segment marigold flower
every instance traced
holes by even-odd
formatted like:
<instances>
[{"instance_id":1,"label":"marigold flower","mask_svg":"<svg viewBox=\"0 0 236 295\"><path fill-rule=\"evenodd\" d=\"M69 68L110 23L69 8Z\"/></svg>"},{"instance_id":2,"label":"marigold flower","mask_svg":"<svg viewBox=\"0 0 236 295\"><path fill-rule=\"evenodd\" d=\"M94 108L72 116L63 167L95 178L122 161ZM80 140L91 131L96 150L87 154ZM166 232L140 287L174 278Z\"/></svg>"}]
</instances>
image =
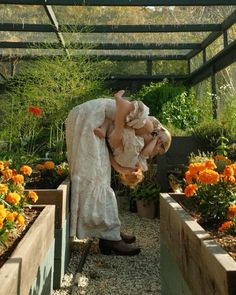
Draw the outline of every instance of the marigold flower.
<instances>
[{"instance_id":1,"label":"marigold flower","mask_svg":"<svg viewBox=\"0 0 236 295\"><path fill-rule=\"evenodd\" d=\"M32 168L31 167L27 165L23 165L22 167L21 165L20 172L21 172L25 175L26 175L30 176L32 172Z\"/></svg>"},{"instance_id":2,"label":"marigold flower","mask_svg":"<svg viewBox=\"0 0 236 295\"><path fill-rule=\"evenodd\" d=\"M5 180L8 180L12 178L13 174L13 170L12 170L8 168L7 168L3 171L2 172L3 176Z\"/></svg>"},{"instance_id":3,"label":"marigold flower","mask_svg":"<svg viewBox=\"0 0 236 295\"><path fill-rule=\"evenodd\" d=\"M23 215L22 214L18 214L16 221L16 222L19 226L23 226L25 223L25 219Z\"/></svg>"},{"instance_id":4,"label":"marigold flower","mask_svg":"<svg viewBox=\"0 0 236 295\"><path fill-rule=\"evenodd\" d=\"M38 196L37 193L31 190L30 190L28 194L28 196L34 203L38 200Z\"/></svg>"},{"instance_id":5,"label":"marigold flower","mask_svg":"<svg viewBox=\"0 0 236 295\"><path fill-rule=\"evenodd\" d=\"M6 218L7 214L6 210L4 205L0 205L0 219L4 220Z\"/></svg>"},{"instance_id":6,"label":"marigold flower","mask_svg":"<svg viewBox=\"0 0 236 295\"><path fill-rule=\"evenodd\" d=\"M235 204L231 204L228 208L227 217L228 218L230 219L234 217L235 215L236 217L236 205Z\"/></svg>"},{"instance_id":7,"label":"marigold flower","mask_svg":"<svg viewBox=\"0 0 236 295\"><path fill-rule=\"evenodd\" d=\"M199 177L198 180L203 183L208 184L214 184L218 182L220 178L219 173L217 173L217 172L210 169L206 169L204 170L199 173Z\"/></svg>"},{"instance_id":8,"label":"marigold flower","mask_svg":"<svg viewBox=\"0 0 236 295\"><path fill-rule=\"evenodd\" d=\"M4 225L4 220L0 218L0 229L2 229Z\"/></svg>"},{"instance_id":9,"label":"marigold flower","mask_svg":"<svg viewBox=\"0 0 236 295\"><path fill-rule=\"evenodd\" d=\"M42 108L35 106L29 106L29 107L28 111L33 114L33 115L38 117L39 115L40 117L43 111Z\"/></svg>"},{"instance_id":10,"label":"marigold flower","mask_svg":"<svg viewBox=\"0 0 236 295\"><path fill-rule=\"evenodd\" d=\"M0 182L0 193L3 193L4 194L8 192L8 185L6 184L1 184Z\"/></svg>"},{"instance_id":11,"label":"marigold flower","mask_svg":"<svg viewBox=\"0 0 236 295\"><path fill-rule=\"evenodd\" d=\"M223 223L218 229L219 232L224 231L230 228L233 224L233 222L231 221L227 221Z\"/></svg>"},{"instance_id":12,"label":"marigold flower","mask_svg":"<svg viewBox=\"0 0 236 295\"><path fill-rule=\"evenodd\" d=\"M4 164L4 162L2 161L0 161L0 171L3 171L5 169Z\"/></svg>"},{"instance_id":13,"label":"marigold flower","mask_svg":"<svg viewBox=\"0 0 236 295\"><path fill-rule=\"evenodd\" d=\"M193 177L191 173L189 172L191 171L187 171L185 174L185 178L187 183L188 184L192 183Z\"/></svg>"},{"instance_id":14,"label":"marigold flower","mask_svg":"<svg viewBox=\"0 0 236 295\"><path fill-rule=\"evenodd\" d=\"M56 172L58 175L62 175L64 173L64 169L60 168L58 168Z\"/></svg>"},{"instance_id":15,"label":"marigold flower","mask_svg":"<svg viewBox=\"0 0 236 295\"><path fill-rule=\"evenodd\" d=\"M20 184L21 186L24 182L24 176L20 174L16 174L18 175L14 175L12 178L12 179L15 184Z\"/></svg>"},{"instance_id":16,"label":"marigold flower","mask_svg":"<svg viewBox=\"0 0 236 295\"><path fill-rule=\"evenodd\" d=\"M47 169L54 169L55 165L56 164L52 161L45 161L44 164L44 168Z\"/></svg>"},{"instance_id":17,"label":"marigold flower","mask_svg":"<svg viewBox=\"0 0 236 295\"><path fill-rule=\"evenodd\" d=\"M227 163L227 164L231 163L231 162L227 157L223 155L217 154L218 155L214 156L214 160L217 161L223 161Z\"/></svg>"},{"instance_id":18,"label":"marigold flower","mask_svg":"<svg viewBox=\"0 0 236 295\"><path fill-rule=\"evenodd\" d=\"M6 219L10 221L15 221L16 216L18 216L18 213L14 211L15 212L7 211L7 214Z\"/></svg>"},{"instance_id":19,"label":"marigold flower","mask_svg":"<svg viewBox=\"0 0 236 295\"><path fill-rule=\"evenodd\" d=\"M205 168L214 170L214 169L218 168L217 167L214 162L214 160L210 159L206 161L205 160L204 166L205 164Z\"/></svg>"},{"instance_id":20,"label":"marigold flower","mask_svg":"<svg viewBox=\"0 0 236 295\"><path fill-rule=\"evenodd\" d=\"M230 166L232 165L229 165L225 167L223 173L224 176L234 176L234 169Z\"/></svg>"},{"instance_id":21,"label":"marigold flower","mask_svg":"<svg viewBox=\"0 0 236 295\"><path fill-rule=\"evenodd\" d=\"M192 176L193 174L193 176L197 174L201 171L205 169L205 167L204 163L191 163L189 166L189 170L191 174Z\"/></svg>"},{"instance_id":22,"label":"marigold flower","mask_svg":"<svg viewBox=\"0 0 236 295\"><path fill-rule=\"evenodd\" d=\"M11 192L9 193L8 193L5 199L6 201L12 204L18 204L21 198L19 194L15 192Z\"/></svg>"},{"instance_id":23,"label":"marigold flower","mask_svg":"<svg viewBox=\"0 0 236 295\"><path fill-rule=\"evenodd\" d=\"M186 187L185 188L184 193L187 197L191 197L192 196L196 193L197 189L198 188L196 184L190 184Z\"/></svg>"},{"instance_id":24,"label":"marigold flower","mask_svg":"<svg viewBox=\"0 0 236 295\"><path fill-rule=\"evenodd\" d=\"M37 164L35 168L36 170L40 171L44 169L44 165L41 164Z\"/></svg>"}]
</instances>

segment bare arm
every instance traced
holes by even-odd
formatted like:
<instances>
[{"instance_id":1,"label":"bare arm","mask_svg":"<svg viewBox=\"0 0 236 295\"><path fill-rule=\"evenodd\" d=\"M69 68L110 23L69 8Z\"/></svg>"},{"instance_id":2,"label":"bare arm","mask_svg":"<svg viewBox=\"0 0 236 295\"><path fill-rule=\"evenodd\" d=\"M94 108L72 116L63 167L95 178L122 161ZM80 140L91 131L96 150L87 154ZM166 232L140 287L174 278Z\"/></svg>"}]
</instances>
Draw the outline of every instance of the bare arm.
<instances>
[{"instance_id":1,"label":"bare arm","mask_svg":"<svg viewBox=\"0 0 236 295\"><path fill-rule=\"evenodd\" d=\"M147 156L151 156L152 153L155 147L157 142L157 138L154 138L154 139L150 141L147 145L145 145L140 154L140 155Z\"/></svg>"}]
</instances>

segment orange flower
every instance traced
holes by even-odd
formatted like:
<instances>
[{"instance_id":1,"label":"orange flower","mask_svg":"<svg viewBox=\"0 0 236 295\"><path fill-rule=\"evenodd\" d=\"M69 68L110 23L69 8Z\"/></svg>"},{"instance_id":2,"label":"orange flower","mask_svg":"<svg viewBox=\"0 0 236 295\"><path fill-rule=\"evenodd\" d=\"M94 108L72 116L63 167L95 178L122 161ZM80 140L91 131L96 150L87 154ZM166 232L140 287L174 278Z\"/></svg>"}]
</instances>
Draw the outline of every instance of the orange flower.
<instances>
[{"instance_id":1,"label":"orange flower","mask_svg":"<svg viewBox=\"0 0 236 295\"><path fill-rule=\"evenodd\" d=\"M38 199L38 197L37 193L31 190L30 190L28 194L29 198L35 203Z\"/></svg>"},{"instance_id":2,"label":"orange flower","mask_svg":"<svg viewBox=\"0 0 236 295\"><path fill-rule=\"evenodd\" d=\"M47 169L54 169L55 165L53 161L45 161L44 164L44 168Z\"/></svg>"},{"instance_id":3,"label":"orange flower","mask_svg":"<svg viewBox=\"0 0 236 295\"><path fill-rule=\"evenodd\" d=\"M56 172L58 175L62 175L64 173L64 169L60 168L58 168Z\"/></svg>"},{"instance_id":4,"label":"orange flower","mask_svg":"<svg viewBox=\"0 0 236 295\"><path fill-rule=\"evenodd\" d=\"M235 204L231 204L228 208L227 218L231 219L232 218L236 215L236 205Z\"/></svg>"},{"instance_id":5,"label":"orange flower","mask_svg":"<svg viewBox=\"0 0 236 295\"><path fill-rule=\"evenodd\" d=\"M207 160L204 164L205 164L205 168L214 170L214 169L218 168L217 167L212 159Z\"/></svg>"},{"instance_id":6,"label":"orange flower","mask_svg":"<svg viewBox=\"0 0 236 295\"><path fill-rule=\"evenodd\" d=\"M3 194L7 193L8 189L8 186L5 184L1 184L0 182L0 193L4 193Z\"/></svg>"},{"instance_id":7,"label":"orange flower","mask_svg":"<svg viewBox=\"0 0 236 295\"><path fill-rule=\"evenodd\" d=\"M229 165L225 167L223 173L224 176L234 176L234 170L231 166L233 165Z\"/></svg>"},{"instance_id":8,"label":"orange flower","mask_svg":"<svg viewBox=\"0 0 236 295\"><path fill-rule=\"evenodd\" d=\"M18 213L14 211L15 212L7 211L7 214L6 219L10 221L15 221L15 219L18 214Z\"/></svg>"},{"instance_id":9,"label":"orange flower","mask_svg":"<svg viewBox=\"0 0 236 295\"><path fill-rule=\"evenodd\" d=\"M205 169L205 167L204 163L191 163L189 166L189 170L191 175L193 175L193 176L197 174L201 171Z\"/></svg>"},{"instance_id":10,"label":"orange flower","mask_svg":"<svg viewBox=\"0 0 236 295\"><path fill-rule=\"evenodd\" d=\"M196 184L190 184L185 188L184 193L187 197L191 197L192 196L196 193L197 189L198 188Z\"/></svg>"},{"instance_id":11,"label":"orange flower","mask_svg":"<svg viewBox=\"0 0 236 295\"><path fill-rule=\"evenodd\" d=\"M29 106L29 107L28 111L33 114L33 115L38 117L39 116L41 115L43 111L42 108L35 106Z\"/></svg>"},{"instance_id":12,"label":"orange flower","mask_svg":"<svg viewBox=\"0 0 236 295\"><path fill-rule=\"evenodd\" d=\"M193 177L190 172L191 171L187 171L185 174L185 178L187 183L188 184L192 183Z\"/></svg>"},{"instance_id":13,"label":"orange flower","mask_svg":"<svg viewBox=\"0 0 236 295\"><path fill-rule=\"evenodd\" d=\"M206 169L202 171L199 174L199 176L198 180L203 183L208 184L214 184L218 182L220 178L218 173L215 171L208 169Z\"/></svg>"},{"instance_id":14,"label":"orange flower","mask_svg":"<svg viewBox=\"0 0 236 295\"><path fill-rule=\"evenodd\" d=\"M231 221L227 221L223 223L218 229L219 233L221 231L224 231L230 228L233 224L233 222Z\"/></svg>"},{"instance_id":15,"label":"orange flower","mask_svg":"<svg viewBox=\"0 0 236 295\"><path fill-rule=\"evenodd\" d=\"M6 179L4 180L8 180L11 179L14 173L12 172L14 171L8 168L7 168L3 171L2 170L3 177Z\"/></svg>"},{"instance_id":16,"label":"orange flower","mask_svg":"<svg viewBox=\"0 0 236 295\"><path fill-rule=\"evenodd\" d=\"M21 165L20 172L21 172L25 175L26 175L30 176L32 172L32 168L31 167L27 165L23 165L22 167Z\"/></svg>"},{"instance_id":17,"label":"orange flower","mask_svg":"<svg viewBox=\"0 0 236 295\"><path fill-rule=\"evenodd\" d=\"M19 194L15 192L12 192L8 193L8 194L5 199L7 202L14 204L18 204L21 198Z\"/></svg>"},{"instance_id":18,"label":"orange flower","mask_svg":"<svg viewBox=\"0 0 236 295\"><path fill-rule=\"evenodd\" d=\"M40 164L37 164L35 168L36 168L36 170L40 171L44 169L44 165Z\"/></svg>"},{"instance_id":19,"label":"orange flower","mask_svg":"<svg viewBox=\"0 0 236 295\"><path fill-rule=\"evenodd\" d=\"M21 186L24 182L24 176L20 174L16 174L18 175L14 175L12 178L12 179L15 184L20 184Z\"/></svg>"}]
</instances>

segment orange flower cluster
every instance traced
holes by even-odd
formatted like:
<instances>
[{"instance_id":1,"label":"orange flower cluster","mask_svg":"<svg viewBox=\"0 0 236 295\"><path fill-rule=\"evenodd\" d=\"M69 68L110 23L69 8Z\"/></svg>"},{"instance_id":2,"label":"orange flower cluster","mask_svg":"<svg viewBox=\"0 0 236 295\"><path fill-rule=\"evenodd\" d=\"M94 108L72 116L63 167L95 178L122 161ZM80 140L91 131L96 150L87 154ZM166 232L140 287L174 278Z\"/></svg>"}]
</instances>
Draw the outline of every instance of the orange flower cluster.
<instances>
[{"instance_id":1,"label":"orange flower cluster","mask_svg":"<svg viewBox=\"0 0 236 295\"><path fill-rule=\"evenodd\" d=\"M203 184L213 185L219 182L220 181L224 181L232 183L236 183L236 163L229 165L225 166L224 170L222 174L220 174L216 171L215 170L217 167L213 159L210 159L202 163L191 163L188 168L188 170L185 174L185 180L187 184L187 185L184 192L186 196L193 196L197 191L198 187L202 185ZM194 182L194 187L193 185Z\"/></svg>"},{"instance_id":2,"label":"orange flower cluster","mask_svg":"<svg viewBox=\"0 0 236 295\"><path fill-rule=\"evenodd\" d=\"M233 225L233 221L227 221L223 223L218 229L219 233L220 232L227 230Z\"/></svg>"},{"instance_id":3,"label":"orange flower cluster","mask_svg":"<svg viewBox=\"0 0 236 295\"><path fill-rule=\"evenodd\" d=\"M0 231L0 242L4 241L3 240L3 236L6 235L17 226L24 226L25 222L24 212L24 208L31 202L36 202L38 198L37 194L34 192L30 190L28 194L24 193L25 177L31 175L32 170L28 165L24 165L19 169L19 173L16 169L10 169L8 162L4 161L0 161Z\"/></svg>"}]
</instances>

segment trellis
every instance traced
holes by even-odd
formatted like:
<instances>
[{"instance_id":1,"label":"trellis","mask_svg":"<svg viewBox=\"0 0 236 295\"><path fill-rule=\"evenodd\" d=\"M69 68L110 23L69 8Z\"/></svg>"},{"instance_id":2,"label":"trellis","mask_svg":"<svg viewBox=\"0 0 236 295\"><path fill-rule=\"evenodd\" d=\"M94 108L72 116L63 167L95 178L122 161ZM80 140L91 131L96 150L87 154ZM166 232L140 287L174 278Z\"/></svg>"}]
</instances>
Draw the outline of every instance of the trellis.
<instances>
[{"instance_id":1,"label":"trellis","mask_svg":"<svg viewBox=\"0 0 236 295\"><path fill-rule=\"evenodd\" d=\"M92 48L102 52L105 50L115 50L122 53L114 54L98 54L96 57L119 61L146 61L146 75L112 76L111 79L124 80L156 81L161 80L165 77L193 85L198 83L211 76L212 89L212 93L216 95L216 73L236 61L236 40L228 43L228 31L236 22L236 6L232 14L227 17L222 23L174 24L147 24L123 25L125 24L111 25L105 24L100 25L96 24L92 25L80 24L76 25L70 24L60 24L55 12L53 6L158 6L229 6L236 4L236 0L172 0L149 0L145 1L125 0L81 0L1 0L1 5L5 4L12 5L39 5L43 7L48 18L48 23L11 23L0 22L0 32L19 32L46 33L52 33L56 34L58 42L38 42L14 41L0 40L0 50L18 48L25 49L29 48L48 49L62 49L69 56L71 50L81 49L82 46L90 46L91 44L84 42L70 42L68 45L63 35L70 32L103 33L153 33L209 32L209 35L201 42L188 42L180 43L166 42L162 43L158 42L128 43L98 42L92 44ZM153 61L157 60L181 60L186 62L188 66L188 73L181 75L153 75ZM210 59L206 59L206 49L211 44L222 35L224 42L223 49ZM191 69L191 59L200 54L202 57L202 65L195 70ZM149 54L150 50L177 50L182 54ZM10 56L5 55L4 50L0 57L2 61L9 60L13 62L15 58L20 58L16 55ZM213 118L217 116L216 110L217 104L213 94ZM37 56L21 55L21 59L37 58ZM126 50L135 52L131 54L124 54ZM146 53L144 54L134 54L138 50ZM189 51L186 53L181 53L184 49Z\"/></svg>"}]
</instances>

